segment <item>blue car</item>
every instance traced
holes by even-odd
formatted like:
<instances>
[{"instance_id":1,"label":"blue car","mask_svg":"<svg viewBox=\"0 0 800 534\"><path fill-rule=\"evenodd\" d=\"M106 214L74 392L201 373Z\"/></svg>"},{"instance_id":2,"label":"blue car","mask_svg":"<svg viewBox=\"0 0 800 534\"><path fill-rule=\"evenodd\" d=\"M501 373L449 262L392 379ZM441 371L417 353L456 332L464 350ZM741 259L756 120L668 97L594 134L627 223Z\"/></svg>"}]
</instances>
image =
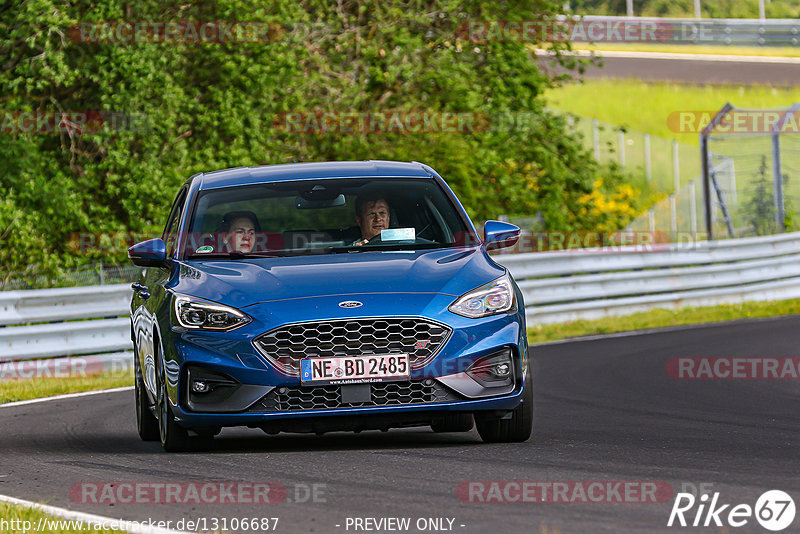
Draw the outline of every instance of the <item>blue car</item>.
<instances>
[{"instance_id":1,"label":"blue car","mask_svg":"<svg viewBox=\"0 0 800 534\"><path fill-rule=\"evenodd\" d=\"M475 427L485 442L527 441L532 431L533 395L522 294L508 271L490 258L486 250L513 245L519 239L519 227L503 222L487 221L482 241L458 199L435 170L418 162L369 161L294 164L230 169L194 175L179 189L161 238L138 243L129 249L129 258L143 270L132 287L131 334L135 349L135 390L138 433L143 440L159 440L166 451L184 450L218 434L223 427L240 426L263 429L266 433L383 430L399 427L430 426L435 432L466 432Z\"/></svg>"}]
</instances>

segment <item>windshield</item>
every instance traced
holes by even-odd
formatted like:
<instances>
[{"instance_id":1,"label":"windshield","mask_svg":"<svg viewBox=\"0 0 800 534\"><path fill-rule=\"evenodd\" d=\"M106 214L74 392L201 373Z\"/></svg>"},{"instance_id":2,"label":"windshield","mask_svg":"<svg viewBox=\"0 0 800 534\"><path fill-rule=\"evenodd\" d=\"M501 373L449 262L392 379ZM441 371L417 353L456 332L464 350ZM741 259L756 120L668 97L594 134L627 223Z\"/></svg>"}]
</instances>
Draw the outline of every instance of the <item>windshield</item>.
<instances>
[{"instance_id":1,"label":"windshield","mask_svg":"<svg viewBox=\"0 0 800 534\"><path fill-rule=\"evenodd\" d=\"M192 259L216 257L236 258L260 256L283 256L344 253L380 250L408 250L460 246L477 243L477 238L441 187L433 179L365 178L350 178L281 182L227 188L200 192L184 247L184 257Z\"/></svg>"}]
</instances>

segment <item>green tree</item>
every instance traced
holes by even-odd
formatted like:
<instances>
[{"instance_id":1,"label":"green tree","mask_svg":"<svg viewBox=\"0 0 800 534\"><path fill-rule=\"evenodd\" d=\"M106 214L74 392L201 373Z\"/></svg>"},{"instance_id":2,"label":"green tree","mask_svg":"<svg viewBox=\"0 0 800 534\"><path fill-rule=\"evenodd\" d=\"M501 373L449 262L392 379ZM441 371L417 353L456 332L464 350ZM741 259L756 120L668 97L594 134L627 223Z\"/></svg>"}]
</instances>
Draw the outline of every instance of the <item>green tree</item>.
<instances>
[{"instance_id":1,"label":"green tree","mask_svg":"<svg viewBox=\"0 0 800 534\"><path fill-rule=\"evenodd\" d=\"M755 177L750 194L744 205L745 220L752 228L756 235L767 235L776 233L775 213L776 214L774 199L774 188L773 181L767 173L767 163L766 156L762 155L758 171L755 173Z\"/></svg>"},{"instance_id":2,"label":"green tree","mask_svg":"<svg viewBox=\"0 0 800 534\"><path fill-rule=\"evenodd\" d=\"M178 186L193 173L228 167L304 161L378 159L418 160L431 164L450 182L475 221L497 216L541 214L548 229L590 229L601 221L586 215L582 200L601 175L610 189L623 180L618 172L600 169L578 139L567 134L563 119L544 110L543 92L565 78L550 72L579 72L587 62L567 54L569 42L470 41L461 30L468 21L553 19L564 11L561 2L542 0L513 2L408 0L398 2L345 0L338 2L279 0L269 3L252 0L205 0L200 2L100 0L74 3L51 0L8 0L0 6L0 88L5 110L45 112L98 110L147 118L138 128L96 131L75 129L52 134L2 133L0 143L4 166L0 173L0 187L8 199L5 213L10 250L0 258L0 273L30 265L44 271L96 260L123 261L119 252L76 256L68 244L78 232L159 232ZM529 119L510 128L490 128L486 131L436 134L360 133L345 134L297 133L274 127L282 112L327 110L367 112L386 110L476 112L491 117L520 112ZM172 43L146 42L79 42L81 21L267 21L279 29L273 42ZM553 50L552 68L538 61L532 50L536 45ZM37 237L23 240L22 223Z\"/></svg>"}]
</instances>

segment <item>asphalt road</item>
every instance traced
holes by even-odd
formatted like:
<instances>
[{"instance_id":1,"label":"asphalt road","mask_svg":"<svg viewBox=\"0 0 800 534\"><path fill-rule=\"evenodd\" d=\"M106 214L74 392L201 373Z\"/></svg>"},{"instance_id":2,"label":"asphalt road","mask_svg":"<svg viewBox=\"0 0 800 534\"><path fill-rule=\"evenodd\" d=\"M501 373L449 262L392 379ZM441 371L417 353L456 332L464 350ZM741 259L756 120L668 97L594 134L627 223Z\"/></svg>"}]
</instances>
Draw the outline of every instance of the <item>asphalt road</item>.
<instances>
[{"instance_id":1,"label":"asphalt road","mask_svg":"<svg viewBox=\"0 0 800 534\"><path fill-rule=\"evenodd\" d=\"M535 437L523 444L485 445L474 430L467 434L437 434L421 429L315 436L293 435L267 436L256 430L224 430L207 452L164 454L157 443L143 443L136 436L132 391L0 409L0 493L102 515L137 520L158 519L279 517L277 532L353 533L345 528L348 517L409 517L413 523L420 518L451 518L454 532L548 533L705 531L726 532L720 529L666 528L673 498L657 504L539 503L473 503L460 501L456 489L463 481L666 481L678 492L685 483L710 485L724 503L754 505L759 495L772 488L787 491L800 505L800 384L797 380L676 380L668 377L665 364L675 356L797 356L799 319L792 317L535 347L536 414ZM290 501L304 500L305 489L317 484L317 502L285 502L270 505L206 504L85 504L68 492L75 483L134 482L272 481L288 487ZM726 531L767 533L751 519L747 526Z\"/></svg>"},{"instance_id":2,"label":"asphalt road","mask_svg":"<svg viewBox=\"0 0 800 534\"><path fill-rule=\"evenodd\" d=\"M771 63L755 61L714 61L678 59L632 58L604 57L602 66L589 67L581 77L587 79L597 79L601 78L618 79L629 78L652 82L656 81L707 84L765 85L779 87L792 87L800 84L800 63ZM540 63L547 61L540 58Z\"/></svg>"}]
</instances>

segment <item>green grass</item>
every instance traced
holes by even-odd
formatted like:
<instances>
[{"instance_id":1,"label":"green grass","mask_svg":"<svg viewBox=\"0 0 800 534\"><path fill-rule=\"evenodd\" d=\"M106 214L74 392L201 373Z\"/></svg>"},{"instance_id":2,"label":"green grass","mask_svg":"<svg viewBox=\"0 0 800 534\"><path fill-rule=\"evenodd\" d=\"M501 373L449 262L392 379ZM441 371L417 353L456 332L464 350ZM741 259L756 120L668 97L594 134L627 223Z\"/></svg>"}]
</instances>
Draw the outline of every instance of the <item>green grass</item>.
<instances>
[{"instance_id":1,"label":"green grass","mask_svg":"<svg viewBox=\"0 0 800 534\"><path fill-rule=\"evenodd\" d=\"M70 520L61 519L44 513L36 509L27 507L0 502L0 518L8 524L0 525L0 532L14 534L30 534L35 531L41 519L42 532L47 532L51 534L71 534L75 533L90 534L105 534L123 532L118 530L97 530L90 528L56 528L58 527L70 527ZM26 525L25 521L31 522ZM72 526L76 526L73 521Z\"/></svg>"},{"instance_id":2,"label":"green grass","mask_svg":"<svg viewBox=\"0 0 800 534\"><path fill-rule=\"evenodd\" d=\"M566 323L536 326L528 328L528 338L530 343L543 343L584 336L669 327L674 326L715 323L735 320L800 314L800 298L782 301L756 302L706 307L689 307L672 310L660 309L617 317L610 317L597 320L582 320Z\"/></svg>"},{"instance_id":3,"label":"green grass","mask_svg":"<svg viewBox=\"0 0 800 534\"><path fill-rule=\"evenodd\" d=\"M133 376L132 371L117 371L95 376L76 378L44 378L0 381L0 404L9 402L54 396L62 394L129 386L133 386Z\"/></svg>"},{"instance_id":4,"label":"green grass","mask_svg":"<svg viewBox=\"0 0 800 534\"><path fill-rule=\"evenodd\" d=\"M630 51L699 54L757 56L784 57L800 57L800 47L768 47L746 46L704 45L688 45L661 43L573 43L573 49L595 51L602 55L602 51Z\"/></svg>"},{"instance_id":5,"label":"green grass","mask_svg":"<svg viewBox=\"0 0 800 534\"><path fill-rule=\"evenodd\" d=\"M649 83L633 80L604 80L600 79L566 85L549 91L546 96L549 106L555 109L599 120L631 130L675 140L686 144L699 146L699 137L697 133L676 133L668 127L667 120L671 113L682 111L704 111L717 112L727 101L738 107L770 108L787 107L795 102L800 102L800 87L788 88L774 88L767 86L741 86L697 85L666 83Z\"/></svg>"}]
</instances>

